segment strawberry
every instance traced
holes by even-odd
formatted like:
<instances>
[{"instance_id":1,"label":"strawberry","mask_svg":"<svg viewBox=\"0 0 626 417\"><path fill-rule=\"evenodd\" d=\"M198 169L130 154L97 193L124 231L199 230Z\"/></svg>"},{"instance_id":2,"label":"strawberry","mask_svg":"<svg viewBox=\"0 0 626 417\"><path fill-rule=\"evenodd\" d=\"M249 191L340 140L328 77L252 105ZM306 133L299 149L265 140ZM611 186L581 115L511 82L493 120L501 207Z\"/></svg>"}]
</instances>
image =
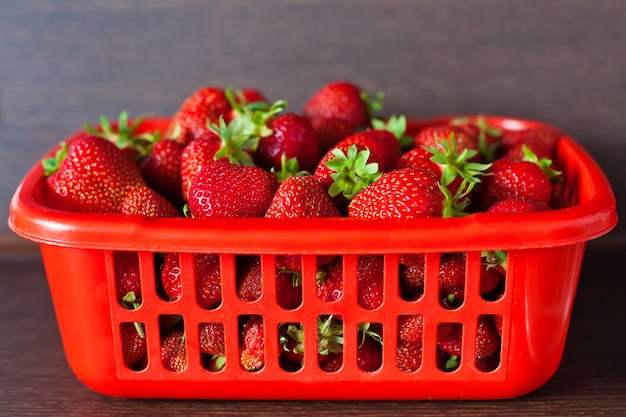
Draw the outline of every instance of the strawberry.
<instances>
[{"instance_id":1,"label":"strawberry","mask_svg":"<svg viewBox=\"0 0 626 417\"><path fill-rule=\"evenodd\" d=\"M64 142L54 157L45 159L42 163L45 171L48 196L57 208L69 211L100 213L120 213L124 199L130 189L146 184L137 165L129 154L124 152L105 139L94 136L82 136L73 141L68 147Z\"/></svg>"},{"instance_id":2,"label":"strawberry","mask_svg":"<svg viewBox=\"0 0 626 417\"><path fill-rule=\"evenodd\" d=\"M398 334L399 332L398 338L400 342L405 342L411 344L418 344L422 342L423 330L423 317L420 315L403 315L398 318L398 328L399 326Z\"/></svg>"},{"instance_id":3,"label":"strawberry","mask_svg":"<svg viewBox=\"0 0 626 417\"><path fill-rule=\"evenodd\" d=\"M449 355L459 357L461 356L461 347L463 332L463 326L459 323L440 323L438 327L437 338L437 346L444 352Z\"/></svg>"},{"instance_id":4,"label":"strawberry","mask_svg":"<svg viewBox=\"0 0 626 417\"><path fill-rule=\"evenodd\" d=\"M263 368L265 361L265 344L263 322L263 317L256 315L247 318L242 327L243 342L240 348L240 358L241 366L247 371L254 372Z\"/></svg>"},{"instance_id":5,"label":"strawberry","mask_svg":"<svg viewBox=\"0 0 626 417\"><path fill-rule=\"evenodd\" d=\"M415 372L420 368L422 361L422 343L412 343L405 341L400 341L397 346L396 351L396 365L399 370L403 372Z\"/></svg>"},{"instance_id":6,"label":"strawberry","mask_svg":"<svg viewBox=\"0 0 626 417\"><path fill-rule=\"evenodd\" d=\"M269 170L271 169L280 170L282 156L286 159L296 158L301 169L311 172L317 167L318 158L318 142L316 134L308 120L302 116L291 113L285 113L277 116L268 122L268 127L272 133L260 139L259 144L254 156L254 160L256 165Z\"/></svg>"},{"instance_id":7,"label":"strawberry","mask_svg":"<svg viewBox=\"0 0 626 417\"><path fill-rule=\"evenodd\" d=\"M482 295L486 295L495 290L498 286L504 279L504 274L497 268L483 264L481 265L480 280L480 292Z\"/></svg>"},{"instance_id":8,"label":"strawberry","mask_svg":"<svg viewBox=\"0 0 626 417\"><path fill-rule=\"evenodd\" d=\"M147 347L145 333L145 328L142 323L134 322L123 322L120 326L124 362L128 368L134 369L137 363L144 359L147 354Z\"/></svg>"},{"instance_id":9,"label":"strawberry","mask_svg":"<svg viewBox=\"0 0 626 417\"><path fill-rule=\"evenodd\" d=\"M199 327L200 352L204 355L208 355L210 357L211 371L218 371L222 369L225 364L225 348L224 329L223 324L212 322L210 323L201 323Z\"/></svg>"},{"instance_id":10,"label":"strawberry","mask_svg":"<svg viewBox=\"0 0 626 417\"><path fill-rule=\"evenodd\" d=\"M340 352L336 353L330 352L325 355L318 355L318 363L320 367L323 371L331 373L339 371L343 365L343 354Z\"/></svg>"},{"instance_id":11,"label":"strawberry","mask_svg":"<svg viewBox=\"0 0 626 417\"><path fill-rule=\"evenodd\" d=\"M540 203L549 204L552 188L550 179L538 164L525 160L517 161L506 158L502 158L495 161L487 171L488 175L485 176L479 188L479 202L481 210L484 211L493 205L503 200L514 199L535 201Z\"/></svg>"},{"instance_id":12,"label":"strawberry","mask_svg":"<svg viewBox=\"0 0 626 417\"><path fill-rule=\"evenodd\" d=\"M242 301L249 302L253 302L259 299L262 294L262 281L260 257L255 256L240 258L237 267L237 294Z\"/></svg>"},{"instance_id":13,"label":"strawberry","mask_svg":"<svg viewBox=\"0 0 626 417\"><path fill-rule=\"evenodd\" d=\"M316 288L318 297L323 301L328 302L336 301L342 297L343 293L343 261L341 257L336 257L330 264L318 267Z\"/></svg>"},{"instance_id":14,"label":"strawberry","mask_svg":"<svg viewBox=\"0 0 626 417\"><path fill-rule=\"evenodd\" d=\"M307 176L296 176L288 178L280 184L265 214L265 218L299 218L322 217L339 217L341 214L321 185L317 179L309 175Z\"/></svg>"},{"instance_id":15,"label":"strawberry","mask_svg":"<svg viewBox=\"0 0 626 417\"><path fill-rule=\"evenodd\" d=\"M531 128L520 130L505 131L501 139L501 144L504 152L509 159L519 160L524 159L524 154L522 145L526 145L538 158L539 160L544 159L554 160L556 153L560 133L555 129L547 127L545 128Z\"/></svg>"},{"instance_id":16,"label":"strawberry","mask_svg":"<svg viewBox=\"0 0 626 417\"><path fill-rule=\"evenodd\" d=\"M382 365L382 342L378 339L368 335L364 335L357 349L357 365L362 371L371 372L378 370Z\"/></svg>"},{"instance_id":17,"label":"strawberry","mask_svg":"<svg viewBox=\"0 0 626 417\"><path fill-rule=\"evenodd\" d=\"M142 175L149 186L175 204L180 206L183 200L181 193L182 188L181 163L184 147L183 145L172 140L162 139L155 144L150 152L140 163L140 168Z\"/></svg>"},{"instance_id":18,"label":"strawberry","mask_svg":"<svg viewBox=\"0 0 626 417\"><path fill-rule=\"evenodd\" d=\"M418 147L420 148L414 148L402 154L400 158L397 161L393 169L414 168L423 168L429 170L437 175L441 175L441 170L440 166L431 160L433 154L424 148Z\"/></svg>"},{"instance_id":19,"label":"strawberry","mask_svg":"<svg viewBox=\"0 0 626 417\"><path fill-rule=\"evenodd\" d=\"M194 254L194 272L195 280L196 300L200 306L205 309L215 308L221 301L221 275L219 255L209 254ZM180 263L178 253L168 253L165 257L164 264L161 274L161 281L163 289L166 294L171 301L175 301L179 299L183 290L182 285Z\"/></svg>"},{"instance_id":20,"label":"strawberry","mask_svg":"<svg viewBox=\"0 0 626 417\"><path fill-rule=\"evenodd\" d=\"M168 370L174 372L183 372L187 367L187 360L186 339L184 331L180 329L176 329L169 332L162 336L161 345L161 360L164 367Z\"/></svg>"},{"instance_id":21,"label":"strawberry","mask_svg":"<svg viewBox=\"0 0 626 417\"><path fill-rule=\"evenodd\" d=\"M277 302L280 307L287 310L292 310L298 307L302 302L302 279L300 274L292 271L285 270L283 271L278 271L276 275L276 284Z\"/></svg>"},{"instance_id":22,"label":"strawberry","mask_svg":"<svg viewBox=\"0 0 626 417\"><path fill-rule=\"evenodd\" d=\"M499 201L487 208L486 212L494 214L504 214L527 213L550 211L551 207L545 202L531 201L527 201L513 198Z\"/></svg>"},{"instance_id":23,"label":"strawberry","mask_svg":"<svg viewBox=\"0 0 626 417\"><path fill-rule=\"evenodd\" d=\"M500 338L492 315L482 315L478 317L476 340L476 346L475 359L485 359L494 355L500 347Z\"/></svg>"},{"instance_id":24,"label":"strawberry","mask_svg":"<svg viewBox=\"0 0 626 417\"><path fill-rule=\"evenodd\" d=\"M407 218L430 217L441 217L453 210L446 208L446 196L439 186L439 178L431 172L422 168L405 168L384 173L381 177L359 193L351 200L348 209L348 216L356 218Z\"/></svg>"},{"instance_id":25,"label":"strawberry","mask_svg":"<svg viewBox=\"0 0 626 417\"><path fill-rule=\"evenodd\" d=\"M370 150L373 154L377 155L377 160L380 164L380 171L388 171L393 169L401 155L401 149L397 138L391 131L380 129L369 129L367 130L355 133L341 140L340 143L352 145L353 144L360 145Z\"/></svg>"},{"instance_id":26,"label":"strawberry","mask_svg":"<svg viewBox=\"0 0 626 417\"><path fill-rule=\"evenodd\" d=\"M136 214L151 217L179 217L180 213L167 199L159 194L151 188L147 186L140 186L131 189L125 196L121 210L122 214L131 215Z\"/></svg>"},{"instance_id":27,"label":"strawberry","mask_svg":"<svg viewBox=\"0 0 626 417\"><path fill-rule=\"evenodd\" d=\"M131 309L137 308L141 302L142 293L141 288L139 260L137 253L128 251L114 251L114 266L116 286L116 291L119 302L124 306Z\"/></svg>"},{"instance_id":28,"label":"strawberry","mask_svg":"<svg viewBox=\"0 0 626 417\"><path fill-rule=\"evenodd\" d=\"M169 139L173 139L180 143L185 144L198 139L215 137L215 133L210 130L208 123L218 123L221 117L227 117L231 111L232 107L223 89L215 86L206 86L195 91L184 99L173 116L166 131L165 137Z\"/></svg>"},{"instance_id":29,"label":"strawberry","mask_svg":"<svg viewBox=\"0 0 626 417\"><path fill-rule=\"evenodd\" d=\"M375 309L381 306L383 301L384 265L384 257L376 255L364 255L358 257L358 264L357 275L358 301L360 306L369 310Z\"/></svg>"},{"instance_id":30,"label":"strawberry","mask_svg":"<svg viewBox=\"0 0 626 417\"><path fill-rule=\"evenodd\" d=\"M220 142L212 138L208 139L199 139L191 142L184 147L181 154L180 167L181 187L180 192L184 201L188 201L189 191L189 187L195 175L207 165L215 160L215 155L221 148Z\"/></svg>"},{"instance_id":31,"label":"strawberry","mask_svg":"<svg viewBox=\"0 0 626 417\"><path fill-rule=\"evenodd\" d=\"M477 142L469 136L463 129L455 126L445 124L443 125L439 125L429 126L422 129L416 134L414 142L415 147L427 148L442 147L444 142L454 143L459 151L460 152L466 149L477 149Z\"/></svg>"},{"instance_id":32,"label":"strawberry","mask_svg":"<svg viewBox=\"0 0 626 417\"><path fill-rule=\"evenodd\" d=\"M444 300L444 304L451 303L455 306L454 301L463 301L465 278L465 267L466 257L464 253L446 253L441 256L439 276L439 290L440 298Z\"/></svg>"},{"instance_id":33,"label":"strawberry","mask_svg":"<svg viewBox=\"0 0 626 417\"><path fill-rule=\"evenodd\" d=\"M278 186L276 175L261 168L252 166L237 165L224 161L216 161L207 165L193 178L189 190L189 208L193 217L263 217Z\"/></svg>"},{"instance_id":34,"label":"strawberry","mask_svg":"<svg viewBox=\"0 0 626 417\"><path fill-rule=\"evenodd\" d=\"M320 154L324 154L339 141L360 129L370 126L371 112L378 109L378 103L368 104L367 94L358 86L350 82L344 81L334 81L325 85L314 94L305 104L303 108L303 114L310 122L317 134Z\"/></svg>"}]
</instances>

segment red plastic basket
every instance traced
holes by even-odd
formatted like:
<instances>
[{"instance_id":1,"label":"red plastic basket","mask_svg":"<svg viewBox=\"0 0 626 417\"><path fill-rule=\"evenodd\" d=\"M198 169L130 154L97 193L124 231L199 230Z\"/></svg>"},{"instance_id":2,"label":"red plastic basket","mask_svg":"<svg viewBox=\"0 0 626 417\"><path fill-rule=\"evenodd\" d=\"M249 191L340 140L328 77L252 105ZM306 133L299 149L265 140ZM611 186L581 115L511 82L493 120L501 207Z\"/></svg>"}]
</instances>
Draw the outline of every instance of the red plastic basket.
<instances>
[{"instance_id":1,"label":"red plastic basket","mask_svg":"<svg viewBox=\"0 0 626 417\"><path fill-rule=\"evenodd\" d=\"M38 163L26 176L12 199L9 225L18 235L39 243L67 359L75 375L87 386L105 395L129 397L223 399L493 399L519 396L539 388L553 376L561 360L586 242L610 231L617 223L614 195L603 172L583 148L565 134L559 140L556 166L563 171L564 181L555 190L553 201L556 211L514 215L474 214L463 218L361 221L344 218L277 220L261 219L159 219L130 216L79 214L53 210L43 203L43 170ZM220 254L223 302L215 309L205 311L196 304L193 289L173 303L160 298L155 281L155 253L180 252L183 288L193 288L193 253ZM137 251L140 262L143 299L140 309L124 309L117 301L112 262L116 251ZM303 303L292 311L277 306L274 262L277 254L302 254L303 263ZM356 274L358 255L384 254L385 280L383 305L375 310L365 310L357 303ZM422 366L414 373L404 373L395 366L399 315L422 314L424 324ZM317 363L317 317L331 314L342 318L344 329L344 366L334 374L322 371ZM463 251L466 255L465 301L456 309L443 308L437 294L440 254ZM168 315L182 316L186 334L188 366L183 372L166 371L160 360L159 320ZM257 372L246 372L239 364L239 329L242 316L261 315L265 324L265 366ZM498 367L488 372L481 371L473 361L478 317L482 315L502 316L502 334ZM344 297L334 303L322 302L315 291L316 256L323 254L343 255ZM506 250L508 265L503 293L495 300L485 300L479 293L479 267L484 250ZM417 301L407 301L399 294L398 259L402 253L426 253L425 294ZM224 324L227 365L219 372L209 372L202 363L198 340L198 325L209 321ZM263 296L256 302L244 302L237 297L235 280L237 255L261 255L263 274ZM382 323L383 364L376 372L363 372L357 367L358 325L365 322ZM278 361L278 326L282 323L301 323L304 331L304 365L294 373L283 369ZM126 367L122 358L120 323L140 322L145 325L148 348L148 363L140 372ZM437 326L441 323L460 323L463 327L461 363L453 372L442 370L437 361ZM539 122L499 117L486 118L491 125L512 130L542 126ZM164 128L167 119L153 119L141 125L145 130ZM448 119L409 122L409 132Z\"/></svg>"}]
</instances>

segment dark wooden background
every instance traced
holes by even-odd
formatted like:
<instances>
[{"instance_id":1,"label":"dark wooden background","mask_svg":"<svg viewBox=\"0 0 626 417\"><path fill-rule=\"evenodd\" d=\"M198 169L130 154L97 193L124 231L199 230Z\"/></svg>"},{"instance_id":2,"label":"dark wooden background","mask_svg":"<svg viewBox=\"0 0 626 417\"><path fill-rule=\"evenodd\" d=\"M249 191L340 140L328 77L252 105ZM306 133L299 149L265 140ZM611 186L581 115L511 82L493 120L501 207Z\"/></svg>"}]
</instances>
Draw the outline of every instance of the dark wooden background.
<instances>
[{"instance_id":1,"label":"dark wooden background","mask_svg":"<svg viewBox=\"0 0 626 417\"><path fill-rule=\"evenodd\" d=\"M620 207L626 207L624 190L626 142L626 4L624 0L339 0L272 1L214 0L56 1L0 2L0 218L8 218L9 199L23 176L43 153L87 122L95 123L101 113L113 118L124 108L134 115L141 113L170 114L187 94L204 85L261 87L271 99L287 98L290 110L299 111L306 99L321 85L334 79L349 79L369 90L387 92L386 113L402 113L414 118L463 113L485 113L537 119L558 126L577 138L600 163L613 185ZM0 226L0 247L5 250L24 245L3 222ZM615 245L626 241L626 229L619 227L601 241Z\"/></svg>"}]
</instances>

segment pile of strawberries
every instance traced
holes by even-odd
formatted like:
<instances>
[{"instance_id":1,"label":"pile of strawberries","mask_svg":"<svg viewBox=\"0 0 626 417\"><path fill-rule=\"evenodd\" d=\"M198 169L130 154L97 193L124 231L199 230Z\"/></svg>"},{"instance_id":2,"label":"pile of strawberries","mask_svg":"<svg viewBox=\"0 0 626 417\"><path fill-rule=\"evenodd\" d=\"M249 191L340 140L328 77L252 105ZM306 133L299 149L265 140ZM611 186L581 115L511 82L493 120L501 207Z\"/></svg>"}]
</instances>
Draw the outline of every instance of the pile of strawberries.
<instances>
[{"instance_id":1,"label":"pile of strawberries","mask_svg":"<svg viewBox=\"0 0 626 417\"><path fill-rule=\"evenodd\" d=\"M72 212L111 213L164 217L260 217L280 219L340 216L357 219L404 218L467 216L477 212L515 214L550 210L553 183L561 176L552 166L560 133L551 128L505 130L492 127L481 116L461 117L439 125L429 126L412 135L407 135L404 116L377 117L384 95L370 95L351 82L337 81L326 84L312 95L300 112L288 112L286 100L270 102L260 90L207 87L195 91L182 102L163 132L142 131L142 116L131 121L124 111L114 125L102 116L98 127L86 125L83 133L69 144L62 143L56 155L43 161L46 178L46 203L55 208ZM222 301L219 255L194 254L198 304L212 309ZM301 261L298 255L276 256L278 304L285 310L301 305ZM383 256L359 256L358 276L359 302L364 309L376 309L382 304ZM450 309L462 303L465 278L465 253L450 253L441 256L440 299ZM119 301L130 309L142 302L137 253L116 252L115 261ZM398 367L414 372L421 363L421 315L401 317L398 345ZM342 325L339 317L329 316L319 320L320 367L331 370L340 368ZM263 367L262 316L252 316L241 324L241 361L243 368L254 371ZM424 255L408 254L400 256L399 279L405 300L419 299L424 287ZM324 301L335 301L343 295L341 257L319 257L317 292ZM506 273L506 252L484 253L480 293L496 299ZM184 332L174 319L163 324L163 363L171 370L184 368ZM241 257L238 262L238 293L244 301L254 301L260 296L261 271L259 257ZM373 322L360 328L359 366L364 370L376 370L382 361L380 330ZM165 299L176 300L181 294L179 254L169 253L158 258L159 286ZM499 350L500 319L496 316L480 316L476 361L488 361ZM210 369L221 369L224 358L223 329L219 323L208 323L200 331L202 353L207 356ZM133 367L145 359L145 336L141 323L127 323L122 329L128 366ZM439 347L446 368L453 368L460 355L461 330L450 323L440 327ZM298 364L302 356L302 328L290 323L280 333L287 369Z\"/></svg>"}]
</instances>

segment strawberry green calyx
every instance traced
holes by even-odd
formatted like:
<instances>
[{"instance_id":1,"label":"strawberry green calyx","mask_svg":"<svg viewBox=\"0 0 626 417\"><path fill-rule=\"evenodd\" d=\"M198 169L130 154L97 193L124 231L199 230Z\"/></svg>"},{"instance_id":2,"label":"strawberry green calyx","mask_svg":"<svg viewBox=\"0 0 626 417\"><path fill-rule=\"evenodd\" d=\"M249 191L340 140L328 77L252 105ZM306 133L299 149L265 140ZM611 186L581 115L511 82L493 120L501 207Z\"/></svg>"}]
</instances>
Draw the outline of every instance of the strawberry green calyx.
<instances>
[{"instance_id":1,"label":"strawberry green calyx","mask_svg":"<svg viewBox=\"0 0 626 417\"><path fill-rule=\"evenodd\" d=\"M466 198L470 193L475 185L475 183L466 181L464 180L455 194L453 196L449 189L440 182L438 185L445 197L443 205L442 217L461 217L469 214L465 211L471 202L469 198Z\"/></svg>"},{"instance_id":2,"label":"strawberry green calyx","mask_svg":"<svg viewBox=\"0 0 626 417\"><path fill-rule=\"evenodd\" d=\"M339 353L343 352L343 325L339 320L335 319L333 315L329 315L327 318L318 317L318 353L322 355L327 355L330 353Z\"/></svg>"},{"instance_id":3,"label":"strawberry green calyx","mask_svg":"<svg viewBox=\"0 0 626 417\"><path fill-rule=\"evenodd\" d=\"M272 168L270 171L275 173L278 181L280 183L291 177L298 176L310 175L311 173L305 170L300 170L298 161L295 157L288 159L284 153L281 156L281 170L277 172Z\"/></svg>"},{"instance_id":4,"label":"strawberry green calyx","mask_svg":"<svg viewBox=\"0 0 626 417\"><path fill-rule=\"evenodd\" d=\"M493 251L481 251L482 263L485 264L489 268L494 268L498 266L505 270L507 269L507 252L503 250L497 250Z\"/></svg>"},{"instance_id":5,"label":"strawberry green calyx","mask_svg":"<svg viewBox=\"0 0 626 417\"><path fill-rule=\"evenodd\" d=\"M281 334L279 338L279 342L285 352L291 351L295 354L300 354L304 352L304 333L302 329L298 326L293 324L288 324L284 330L282 330L283 334ZM292 339L297 342L296 346L290 349L288 343L290 339Z\"/></svg>"},{"instance_id":6,"label":"strawberry green calyx","mask_svg":"<svg viewBox=\"0 0 626 417\"><path fill-rule=\"evenodd\" d=\"M259 138L251 136L245 133L245 128L244 123L240 117L227 124L223 117L220 116L219 127L212 123L207 123L208 127L221 139L222 143L221 147L215 154L214 159L216 160L226 157L231 163L242 165L255 166L251 154L257 147Z\"/></svg>"},{"instance_id":7,"label":"strawberry green calyx","mask_svg":"<svg viewBox=\"0 0 626 417\"><path fill-rule=\"evenodd\" d=\"M61 142L59 150L52 157L46 158L42 160L42 165L44 169L44 174L46 177L51 175L56 172L59 168L61 163L67 156L68 151L68 147L65 142Z\"/></svg>"},{"instance_id":8,"label":"strawberry green calyx","mask_svg":"<svg viewBox=\"0 0 626 417\"><path fill-rule=\"evenodd\" d=\"M457 148L456 139L453 131L449 136L447 140L440 141L438 147L427 147L426 150L433 154L432 161L443 167L441 178L441 183L445 186L449 185L459 176L465 181L469 183L476 183L480 182L479 176L484 175L484 172L492 165L473 162L469 161L477 155L478 151L471 149L464 149L459 153Z\"/></svg>"},{"instance_id":9,"label":"strawberry green calyx","mask_svg":"<svg viewBox=\"0 0 626 417\"><path fill-rule=\"evenodd\" d=\"M524 154L523 161L531 162L539 166L547 177L553 182L562 181L562 172L552 168L552 160L545 158L539 160L536 154L528 147L524 144L522 148Z\"/></svg>"},{"instance_id":10,"label":"strawberry green calyx","mask_svg":"<svg viewBox=\"0 0 626 417\"><path fill-rule=\"evenodd\" d=\"M243 134L262 138L272 135L272 130L269 126L272 119L278 114L285 110L288 103L284 100L279 100L270 105L264 102L247 103L241 91L237 91L238 101L234 97L231 89L227 87L225 94L229 102L238 115L237 119L241 119L242 129Z\"/></svg>"},{"instance_id":11,"label":"strawberry green calyx","mask_svg":"<svg viewBox=\"0 0 626 417\"><path fill-rule=\"evenodd\" d=\"M335 172L330 175L334 182L329 188L328 192L331 197L341 194L349 200L369 185L378 179L382 174L379 170L379 163L367 163L370 156L370 149L365 149L358 151L356 145L351 145L347 151L347 155L340 149L336 149L332 151L334 158L326 162L326 165L330 170Z\"/></svg>"},{"instance_id":12,"label":"strawberry green calyx","mask_svg":"<svg viewBox=\"0 0 626 417\"><path fill-rule=\"evenodd\" d=\"M379 92L372 94L368 93L362 90L359 95L361 99L366 106L368 114L372 115L373 114L382 110L383 106L383 102L385 97L385 92Z\"/></svg>"},{"instance_id":13,"label":"strawberry green calyx","mask_svg":"<svg viewBox=\"0 0 626 417\"><path fill-rule=\"evenodd\" d=\"M384 343L381 335L371 329L371 322L366 322L364 323L360 323L358 327L359 334L361 335L361 339L359 345L360 348L365 342L366 337L371 337L380 344Z\"/></svg>"},{"instance_id":14,"label":"strawberry green calyx","mask_svg":"<svg viewBox=\"0 0 626 417\"><path fill-rule=\"evenodd\" d=\"M406 117L404 115L398 116L392 115L386 122L381 119L373 118L371 122L374 129L382 130L386 130L392 133L397 139L401 149L408 149L413 146L414 138L411 136L405 134L407 125Z\"/></svg>"},{"instance_id":15,"label":"strawberry green calyx","mask_svg":"<svg viewBox=\"0 0 626 417\"><path fill-rule=\"evenodd\" d=\"M134 119L133 123L129 125L129 116L127 110L122 110L118 118L117 128L113 128L109 120L102 114L99 119L100 123L100 129L88 124L84 124L84 128L89 134L103 138L113 143L120 149L130 149L136 152L138 159L145 157L150 151L155 143L159 141L160 137L160 131L138 134L135 133L141 122L145 119L146 115L141 115Z\"/></svg>"}]
</instances>

